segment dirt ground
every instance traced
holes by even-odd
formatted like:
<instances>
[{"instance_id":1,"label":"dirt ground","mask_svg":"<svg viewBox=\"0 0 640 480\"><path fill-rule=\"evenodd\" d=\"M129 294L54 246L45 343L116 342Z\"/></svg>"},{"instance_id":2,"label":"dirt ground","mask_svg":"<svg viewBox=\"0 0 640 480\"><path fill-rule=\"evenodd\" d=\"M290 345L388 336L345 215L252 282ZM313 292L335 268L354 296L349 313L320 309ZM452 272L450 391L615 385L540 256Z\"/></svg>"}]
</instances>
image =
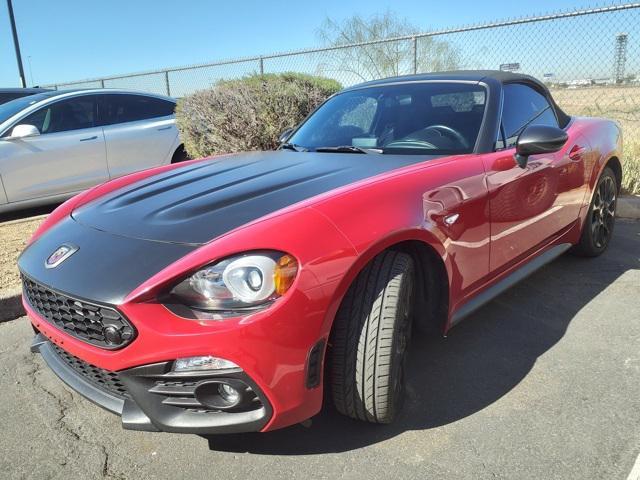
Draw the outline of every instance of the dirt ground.
<instances>
[{"instance_id":1,"label":"dirt ground","mask_svg":"<svg viewBox=\"0 0 640 480\"><path fill-rule=\"evenodd\" d=\"M617 120L622 125L626 140L632 143L640 142L640 86L593 86L572 89L568 88L561 89L551 88L552 97L568 114L611 118Z\"/></svg>"},{"instance_id":2,"label":"dirt ground","mask_svg":"<svg viewBox=\"0 0 640 480\"><path fill-rule=\"evenodd\" d=\"M40 218L0 223L0 291L19 287L20 283L19 274L16 265L16 260L26 244L26 242L44 219Z\"/></svg>"}]
</instances>

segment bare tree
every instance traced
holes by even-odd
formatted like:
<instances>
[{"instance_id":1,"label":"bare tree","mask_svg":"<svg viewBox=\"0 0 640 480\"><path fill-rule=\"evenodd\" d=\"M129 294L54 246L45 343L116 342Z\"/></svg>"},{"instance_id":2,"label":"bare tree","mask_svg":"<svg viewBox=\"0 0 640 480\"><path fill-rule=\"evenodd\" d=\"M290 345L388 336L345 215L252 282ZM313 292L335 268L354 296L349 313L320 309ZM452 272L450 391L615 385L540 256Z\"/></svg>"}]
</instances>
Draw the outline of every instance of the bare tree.
<instances>
[{"instance_id":1,"label":"bare tree","mask_svg":"<svg viewBox=\"0 0 640 480\"><path fill-rule=\"evenodd\" d=\"M318 36L322 42L328 46L336 46L367 42L375 42L362 46L337 49L330 52L330 57L324 69L345 72L362 81L399 75L416 72L444 71L459 68L459 55L456 49L446 41L437 40L432 37L419 37L415 43L416 51L412 39L389 42L376 42L383 39L417 34L419 30L407 20L390 11L367 18L357 15L340 22L327 17L318 30Z\"/></svg>"}]
</instances>

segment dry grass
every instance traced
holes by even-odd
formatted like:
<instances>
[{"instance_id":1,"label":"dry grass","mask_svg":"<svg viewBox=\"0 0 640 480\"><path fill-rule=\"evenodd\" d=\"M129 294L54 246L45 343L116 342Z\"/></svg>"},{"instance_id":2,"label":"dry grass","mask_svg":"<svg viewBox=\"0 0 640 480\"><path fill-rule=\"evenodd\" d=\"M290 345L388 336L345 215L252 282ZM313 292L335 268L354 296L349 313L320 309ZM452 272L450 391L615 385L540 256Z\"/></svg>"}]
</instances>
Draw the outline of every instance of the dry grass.
<instances>
[{"instance_id":1,"label":"dry grass","mask_svg":"<svg viewBox=\"0 0 640 480\"><path fill-rule=\"evenodd\" d=\"M552 89L552 95L557 102L568 114L609 118L618 121L622 127L624 140L623 179L622 185L623 193L640 195L640 86L595 86L586 88L566 89Z\"/></svg>"},{"instance_id":2,"label":"dry grass","mask_svg":"<svg viewBox=\"0 0 640 480\"><path fill-rule=\"evenodd\" d=\"M16 288L20 286L20 279L16 263L17 258L26 245L26 242L44 219L41 218L36 220L29 220L21 222L5 224L0 223L0 242L3 246L0 250L0 290Z\"/></svg>"},{"instance_id":3,"label":"dry grass","mask_svg":"<svg viewBox=\"0 0 640 480\"><path fill-rule=\"evenodd\" d=\"M627 194L640 195L640 142L630 143L628 140L625 144L624 151L622 192Z\"/></svg>"}]
</instances>

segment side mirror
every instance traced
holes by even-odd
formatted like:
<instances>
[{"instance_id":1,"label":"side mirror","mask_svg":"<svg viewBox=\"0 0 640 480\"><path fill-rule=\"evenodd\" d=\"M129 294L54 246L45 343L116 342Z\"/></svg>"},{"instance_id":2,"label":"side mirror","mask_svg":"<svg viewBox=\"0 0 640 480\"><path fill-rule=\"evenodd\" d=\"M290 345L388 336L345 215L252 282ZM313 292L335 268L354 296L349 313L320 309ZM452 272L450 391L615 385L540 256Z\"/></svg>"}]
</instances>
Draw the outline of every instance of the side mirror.
<instances>
[{"instance_id":1,"label":"side mirror","mask_svg":"<svg viewBox=\"0 0 640 480\"><path fill-rule=\"evenodd\" d=\"M529 125L519 136L516 143L516 153L515 158L518 164L521 168L525 168L527 164L529 155L551 153L559 151L566 142L568 138L567 133L562 129L555 127L543 125Z\"/></svg>"},{"instance_id":2,"label":"side mirror","mask_svg":"<svg viewBox=\"0 0 640 480\"><path fill-rule=\"evenodd\" d=\"M12 129L11 134L7 139L19 139L23 138L36 136L40 135L38 128L32 125L26 124L19 124Z\"/></svg>"},{"instance_id":3,"label":"side mirror","mask_svg":"<svg viewBox=\"0 0 640 480\"><path fill-rule=\"evenodd\" d=\"M294 130L294 128L288 128L282 132L278 138L278 142L281 143L283 143L287 141L293 132Z\"/></svg>"}]
</instances>

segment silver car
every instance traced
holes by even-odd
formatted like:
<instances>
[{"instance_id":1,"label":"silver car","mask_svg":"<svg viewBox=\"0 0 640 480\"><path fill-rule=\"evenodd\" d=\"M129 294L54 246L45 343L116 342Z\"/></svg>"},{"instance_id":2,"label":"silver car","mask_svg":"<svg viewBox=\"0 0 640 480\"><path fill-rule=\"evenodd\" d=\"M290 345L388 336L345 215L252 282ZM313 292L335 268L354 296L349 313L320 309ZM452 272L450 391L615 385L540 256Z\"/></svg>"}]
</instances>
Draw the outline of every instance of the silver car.
<instances>
[{"instance_id":1,"label":"silver car","mask_svg":"<svg viewBox=\"0 0 640 480\"><path fill-rule=\"evenodd\" d=\"M175 100L164 96L120 90L95 89L76 91L51 91L28 96L0 105L0 212L61 201L96 184L139 170L183 160L185 156L175 123Z\"/></svg>"}]
</instances>

